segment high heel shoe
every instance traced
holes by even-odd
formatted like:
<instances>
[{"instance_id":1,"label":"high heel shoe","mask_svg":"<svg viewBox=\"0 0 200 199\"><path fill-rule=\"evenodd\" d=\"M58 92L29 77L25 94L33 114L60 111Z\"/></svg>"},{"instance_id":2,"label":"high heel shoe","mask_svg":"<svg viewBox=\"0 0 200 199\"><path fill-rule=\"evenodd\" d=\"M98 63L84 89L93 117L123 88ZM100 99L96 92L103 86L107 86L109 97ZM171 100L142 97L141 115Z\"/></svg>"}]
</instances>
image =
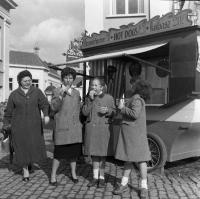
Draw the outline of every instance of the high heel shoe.
<instances>
[{"instance_id":1,"label":"high heel shoe","mask_svg":"<svg viewBox=\"0 0 200 199\"><path fill-rule=\"evenodd\" d=\"M29 177L24 177L23 176L22 181L27 182L30 180Z\"/></svg>"},{"instance_id":2,"label":"high heel shoe","mask_svg":"<svg viewBox=\"0 0 200 199\"><path fill-rule=\"evenodd\" d=\"M80 181L76 178L71 177L72 182L75 184L76 184Z\"/></svg>"}]
</instances>

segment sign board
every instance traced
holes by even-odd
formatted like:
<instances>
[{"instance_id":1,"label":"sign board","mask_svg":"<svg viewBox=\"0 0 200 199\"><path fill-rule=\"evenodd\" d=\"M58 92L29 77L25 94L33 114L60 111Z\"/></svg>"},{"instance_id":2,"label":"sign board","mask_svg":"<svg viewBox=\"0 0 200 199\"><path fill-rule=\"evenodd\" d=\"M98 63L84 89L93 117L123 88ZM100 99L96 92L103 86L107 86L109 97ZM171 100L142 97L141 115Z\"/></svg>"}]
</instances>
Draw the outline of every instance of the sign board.
<instances>
[{"instance_id":1,"label":"sign board","mask_svg":"<svg viewBox=\"0 0 200 199\"><path fill-rule=\"evenodd\" d=\"M98 46L116 42L123 41L140 37L157 33L164 32L176 29L187 27L192 25L192 21L188 19L188 13L193 12L189 9L187 9L180 12L175 15L171 12L166 14L161 17L160 16L156 16L148 21L146 19L142 20L136 24L135 25L132 23L127 25L123 25L118 29L111 28L109 31L100 31L100 33L94 33L93 32L91 36L85 36L83 40L82 47L82 49Z\"/></svg>"}]
</instances>

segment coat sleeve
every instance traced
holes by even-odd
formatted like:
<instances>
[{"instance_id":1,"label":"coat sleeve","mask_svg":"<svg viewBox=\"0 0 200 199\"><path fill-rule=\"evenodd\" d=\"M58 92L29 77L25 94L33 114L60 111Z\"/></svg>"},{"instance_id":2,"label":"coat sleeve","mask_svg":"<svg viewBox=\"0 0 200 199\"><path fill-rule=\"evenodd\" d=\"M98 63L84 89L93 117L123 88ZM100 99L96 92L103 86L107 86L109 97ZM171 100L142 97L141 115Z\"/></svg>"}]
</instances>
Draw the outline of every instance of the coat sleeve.
<instances>
[{"instance_id":1,"label":"coat sleeve","mask_svg":"<svg viewBox=\"0 0 200 199\"><path fill-rule=\"evenodd\" d=\"M85 116L89 116L91 114L92 108L92 99L91 101L89 97L88 96L85 100L85 102L82 107L82 114Z\"/></svg>"},{"instance_id":2,"label":"coat sleeve","mask_svg":"<svg viewBox=\"0 0 200 199\"><path fill-rule=\"evenodd\" d=\"M142 99L137 99L133 100L130 107L126 107L126 106L123 108L121 110L122 115L128 116L129 117L133 119L137 119L139 116L141 112L143 105L142 101L140 100Z\"/></svg>"},{"instance_id":3,"label":"coat sleeve","mask_svg":"<svg viewBox=\"0 0 200 199\"><path fill-rule=\"evenodd\" d=\"M113 97L111 96L110 96L109 100L108 113L107 111L106 116L113 116L115 114L116 110L116 109Z\"/></svg>"},{"instance_id":4,"label":"coat sleeve","mask_svg":"<svg viewBox=\"0 0 200 199\"><path fill-rule=\"evenodd\" d=\"M12 92L10 96L9 96L6 108L4 112L3 125L4 127L10 125L11 123L12 116L15 105L14 104L13 95Z\"/></svg>"},{"instance_id":5,"label":"coat sleeve","mask_svg":"<svg viewBox=\"0 0 200 199\"><path fill-rule=\"evenodd\" d=\"M49 108L49 104L46 97L45 96L39 88L38 91L39 89L39 93L38 104L41 111L42 109L42 111L44 115L44 116L48 116Z\"/></svg>"},{"instance_id":6,"label":"coat sleeve","mask_svg":"<svg viewBox=\"0 0 200 199\"><path fill-rule=\"evenodd\" d=\"M50 106L52 111L57 112L59 111L62 105L62 101L61 94L59 89L55 89L53 92L53 94Z\"/></svg>"}]
</instances>

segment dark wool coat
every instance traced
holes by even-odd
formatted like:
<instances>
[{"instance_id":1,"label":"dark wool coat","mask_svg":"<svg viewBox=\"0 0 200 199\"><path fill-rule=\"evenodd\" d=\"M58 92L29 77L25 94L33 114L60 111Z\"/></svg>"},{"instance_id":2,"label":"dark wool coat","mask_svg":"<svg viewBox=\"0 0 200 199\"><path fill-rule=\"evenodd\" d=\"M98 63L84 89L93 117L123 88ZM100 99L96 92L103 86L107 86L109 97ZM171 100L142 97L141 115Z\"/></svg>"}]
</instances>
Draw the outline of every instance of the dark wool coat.
<instances>
[{"instance_id":1,"label":"dark wool coat","mask_svg":"<svg viewBox=\"0 0 200 199\"><path fill-rule=\"evenodd\" d=\"M62 88L58 88L54 90L52 99L51 104L51 109L56 112L54 118L55 122L54 133L54 137L55 145L61 145L77 143L82 143L82 125L80 121L80 109L81 105L80 98L80 94L78 90L72 88L72 90L71 94L65 94L67 93L62 94ZM59 98L60 95L62 95L62 99Z\"/></svg>"},{"instance_id":2,"label":"dark wool coat","mask_svg":"<svg viewBox=\"0 0 200 199\"><path fill-rule=\"evenodd\" d=\"M11 124L11 132L16 159L19 165L24 166L34 162L39 162L46 159L46 152L44 139L43 134L42 122L41 115L41 109L43 112L44 116L47 116L48 114L49 105L46 98L42 92L42 91L37 88L31 86L26 95L21 88L16 89L10 94L7 105L4 117L4 125Z\"/></svg>"},{"instance_id":3,"label":"dark wool coat","mask_svg":"<svg viewBox=\"0 0 200 199\"><path fill-rule=\"evenodd\" d=\"M146 161L150 160L150 152L148 144L147 136L146 123L146 116L145 103L143 99L137 94L132 97L126 102L125 107L121 109L121 113L123 118L122 123L121 130L119 134L118 142L117 144L115 157L120 160L126 161L137 162Z\"/></svg>"},{"instance_id":4,"label":"dark wool coat","mask_svg":"<svg viewBox=\"0 0 200 199\"><path fill-rule=\"evenodd\" d=\"M114 114L115 110L114 101L112 96L108 94L103 94L99 96L96 96L94 100L92 101L89 97L85 99L85 104L83 105L82 110L83 115L87 116L87 119L85 127L84 152L86 154L84 155L102 156L113 155L111 150L108 149L110 139L111 129L111 116ZM99 107L102 106L107 106L109 110L107 114L103 114L99 113Z\"/></svg>"}]
</instances>

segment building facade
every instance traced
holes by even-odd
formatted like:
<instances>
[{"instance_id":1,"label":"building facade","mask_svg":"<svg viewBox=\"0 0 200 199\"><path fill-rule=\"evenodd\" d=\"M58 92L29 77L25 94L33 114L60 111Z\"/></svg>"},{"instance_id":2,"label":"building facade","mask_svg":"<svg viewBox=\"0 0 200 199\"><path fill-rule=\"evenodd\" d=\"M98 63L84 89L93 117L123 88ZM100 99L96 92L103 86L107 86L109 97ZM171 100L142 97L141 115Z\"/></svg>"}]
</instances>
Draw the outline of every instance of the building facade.
<instances>
[{"instance_id":1,"label":"building facade","mask_svg":"<svg viewBox=\"0 0 200 199\"><path fill-rule=\"evenodd\" d=\"M94 32L98 32L101 30L107 30L110 28L118 28L122 25L126 25L130 23L136 23L144 19L149 19L157 15L161 15L168 12L172 11L173 7L173 0L168 1L166 0L111 0L85 0L85 28L88 32L90 34Z\"/></svg>"},{"instance_id":2,"label":"building facade","mask_svg":"<svg viewBox=\"0 0 200 199\"><path fill-rule=\"evenodd\" d=\"M200 2L195 0L191 1L187 0L85 0L85 28L89 34L96 33L103 30L107 31L111 28L118 28L123 25L132 24L136 24L140 21L144 19L148 20L158 15L161 16L167 13L172 12L175 14L181 10L186 9L193 9L192 17L196 18L196 23L196 24L200 24L198 22L198 17L200 10Z\"/></svg>"},{"instance_id":3,"label":"building facade","mask_svg":"<svg viewBox=\"0 0 200 199\"><path fill-rule=\"evenodd\" d=\"M10 52L10 56L9 77L9 92L11 92L18 87L17 77L18 73L24 70L28 70L30 71L32 75L33 81L32 80L33 85L39 88L44 92L47 87L51 85L57 87L61 86L60 76L56 71L48 68L47 63L42 61L38 55L32 52L11 51Z\"/></svg>"},{"instance_id":4,"label":"building facade","mask_svg":"<svg viewBox=\"0 0 200 199\"><path fill-rule=\"evenodd\" d=\"M9 93L9 34L11 22L10 15L10 11L11 9L15 9L17 6L17 4L12 0L1 0L0 3L0 102L5 101L6 98L7 100Z\"/></svg>"}]
</instances>

